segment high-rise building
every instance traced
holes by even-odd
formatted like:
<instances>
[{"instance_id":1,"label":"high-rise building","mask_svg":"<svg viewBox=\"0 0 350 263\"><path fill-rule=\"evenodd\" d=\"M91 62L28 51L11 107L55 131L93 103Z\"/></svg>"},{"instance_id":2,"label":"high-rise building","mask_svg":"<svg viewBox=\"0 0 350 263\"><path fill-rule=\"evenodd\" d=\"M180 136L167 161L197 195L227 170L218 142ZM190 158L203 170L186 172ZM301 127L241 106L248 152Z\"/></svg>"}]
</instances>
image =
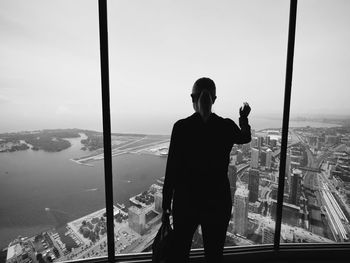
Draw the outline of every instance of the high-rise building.
<instances>
[{"instance_id":1,"label":"high-rise building","mask_svg":"<svg viewBox=\"0 0 350 263\"><path fill-rule=\"evenodd\" d=\"M237 169L235 165L229 165L228 168L228 176L230 185L231 193L232 200L233 200L236 189L237 173Z\"/></svg>"},{"instance_id":2,"label":"high-rise building","mask_svg":"<svg viewBox=\"0 0 350 263\"><path fill-rule=\"evenodd\" d=\"M276 147L277 145L277 140L275 139L270 139L270 146L272 147Z\"/></svg>"},{"instance_id":3,"label":"high-rise building","mask_svg":"<svg viewBox=\"0 0 350 263\"><path fill-rule=\"evenodd\" d=\"M258 168L259 164L259 150L255 148L252 148L251 151L251 168Z\"/></svg>"},{"instance_id":4,"label":"high-rise building","mask_svg":"<svg viewBox=\"0 0 350 263\"><path fill-rule=\"evenodd\" d=\"M266 162L266 151L262 150L260 153L260 164L261 166L265 166Z\"/></svg>"},{"instance_id":5,"label":"high-rise building","mask_svg":"<svg viewBox=\"0 0 350 263\"><path fill-rule=\"evenodd\" d=\"M251 144L251 148L258 147L258 137L252 137L250 144Z\"/></svg>"},{"instance_id":6,"label":"high-rise building","mask_svg":"<svg viewBox=\"0 0 350 263\"><path fill-rule=\"evenodd\" d=\"M237 150L237 156L236 163L239 164L243 162L243 154L242 150Z\"/></svg>"},{"instance_id":7,"label":"high-rise building","mask_svg":"<svg viewBox=\"0 0 350 263\"><path fill-rule=\"evenodd\" d=\"M327 171L326 169L327 173L329 179L333 179L333 177L332 173L335 169L335 164L331 163L333 164L329 164L328 167Z\"/></svg>"},{"instance_id":8,"label":"high-rise building","mask_svg":"<svg viewBox=\"0 0 350 263\"><path fill-rule=\"evenodd\" d=\"M317 141L317 142L315 146L316 151L317 150L321 150L322 146L321 142L318 140Z\"/></svg>"},{"instance_id":9,"label":"high-rise building","mask_svg":"<svg viewBox=\"0 0 350 263\"><path fill-rule=\"evenodd\" d=\"M299 202L301 194L301 187L302 171L298 169L294 169L292 175L291 173L291 178L290 183L291 181L290 190L290 203L295 205L299 205Z\"/></svg>"},{"instance_id":10,"label":"high-rise building","mask_svg":"<svg viewBox=\"0 0 350 263\"><path fill-rule=\"evenodd\" d=\"M130 206L128 210L128 223L129 227L137 233L141 235L143 235L146 229L146 217L145 219L146 212L144 208L139 208L135 206Z\"/></svg>"},{"instance_id":11,"label":"high-rise building","mask_svg":"<svg viewBox=\"0 0 350 263\"><path fill-rule=\"evenodd\" d=\"M291 164L291 157L289 153L287 153L286 160L285 175L286 178L287 176L287 180L290 181L290 174L291 166L290 168Z\"/></svg>"},{"instance_id":12,"label":"high-rise building","mask_svg":"<svg viewBox=\"0 0 350 263\"><path fill-rule=\"evenodd\" d=\"M255 203L258 199L259 193L259 170L255 169L250 169L249 172L249 181L248 185L249 195L249 202Z\"/></svg>"},{"instance_id":13,"label":"high-rise building","mask_svg":"<svg viewBox=\"0 0 350 263\"><path fill-rule=\"evenodd\" d=\"M162 211L162 192L160 191L156 191L154 195L155 209L156 212L161 213L162 213L163 209Z\"/></svg>"},{"instance_id":14,"label":"high-rise building","mask_svg":"<svg viewBox=\"0 0 350 263\"><path fill-rule=\"evenodd\" d=\"M249 184L249 174L248 170L244 170L242 176L240 178L241 182L247 185Z\"/></svg>"},{"instance_id":15,"label":"high-rise building","mask_svg":"<svg viewBox=\"0 0 350 263\"><path fill-rule=\"evenodd\" d=\"M265 139L265 143L266 145L270 145L270 136L266 136Z\"/></svg>"},{"instance_id":16,"label":"high-rise building","mask_svg":"<svg viewBox=\"0 0 350 263\"><path fill-rule=\"evenodd\" d=\"M246 143L248 144L243 144L242 146L242 150L243 154L248 154L251 147L249 146L251 146L250 143Z\"/></svg>"},{"instance_id":17,"label":"high-rise building","mask_svg":"<svg viewBox=\"0 0 350 263\"><path fill-rule=\"evenodd\" d=\"M258 138L257 136L257 147L260 152L261 150L261 149L263 142L263 137L259 136Z\"/></svg>"},{"instance_id":18,"label":"high-rise building","mask_svg":"<svg viewBox=\"0 0 350 263\"><path fill-rule=\"evenodd\" d=\"M237 161L237 155L231 155L230 158L230 163L229 164L231 165L235 165Z\"/></svg>"},{"instance_id":19,"label":"high-rise building","mask_svg":"<svg viewBox=\"0 0 350 263\"><path fill-rule=\"evenodd\" d=\"M267 149L266 152L266 162L265 164L266 168L270 169L271 168L272 160L272 151L269 149Z\"/></svg>"},{"instance_id":20,"label":"high-rise building","mask_svg":"<svg viewBox=\"0 0 350 263\"><path fill-rule=\"evenodd\" d=\"M249 190L243 187L239 187L236 191L234 199L234 217L235 227L234 232L242 236L247 236L248 222L248 202Z\"/></svg>"}]
</instances>

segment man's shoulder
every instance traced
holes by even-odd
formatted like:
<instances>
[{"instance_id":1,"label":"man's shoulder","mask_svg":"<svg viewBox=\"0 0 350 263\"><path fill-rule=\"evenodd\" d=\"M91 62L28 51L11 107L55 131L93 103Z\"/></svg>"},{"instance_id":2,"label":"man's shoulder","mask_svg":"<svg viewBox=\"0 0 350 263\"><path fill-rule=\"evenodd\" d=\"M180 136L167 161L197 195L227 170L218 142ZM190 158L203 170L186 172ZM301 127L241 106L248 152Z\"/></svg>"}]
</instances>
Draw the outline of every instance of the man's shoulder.
<instances>
[{"instance_id":1,"label":"man's shoulder","mask_svg":"<svg viewBox=\"0 0 350 263\"><path fill-rule=\"evenodd\" d=\"M183 127L187 125L190 125L196 118L195 114L193 114L185 118L180 119L175 122L174 127L181 128L179 127Z\"/></svg>"},{"instance_id":2,"label":"man's shoulder","mask_svg":"<svg viewBox=\"0 0 350 263\"><path fill-rule=\"evenodd\" d=\"M215 120L216 121L222 123L224 125L230 126L234 126L235 124L235 123L232 119L228 118L224 118L214 113L213 115Z\"/></svg>"}]
</instances>

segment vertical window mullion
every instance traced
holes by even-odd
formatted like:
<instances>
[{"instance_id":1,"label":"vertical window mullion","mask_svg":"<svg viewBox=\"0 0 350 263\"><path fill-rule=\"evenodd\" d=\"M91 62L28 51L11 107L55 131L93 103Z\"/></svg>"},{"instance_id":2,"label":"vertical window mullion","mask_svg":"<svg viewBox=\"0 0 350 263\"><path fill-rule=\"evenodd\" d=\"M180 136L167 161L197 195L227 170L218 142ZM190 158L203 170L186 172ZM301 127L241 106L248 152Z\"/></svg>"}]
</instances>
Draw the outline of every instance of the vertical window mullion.
<instances>
[{"instance_id":1,"label":"vertical window mullion","mask_svg":"<svg viewBox=\"0 0 350 263\"><path fill-rule=\"evenodd\" d=\"M287 55L286 68L285 87L284 106L283 115L282 136L280 156L279 176L278 189L277 205L276 214L276 220L274 240L274 249L278 251L280 244L280 235L282 219L283 198L284 194L284 185L286 165L286 158L288 143L289 118L290 112L291 89L292 87L293 63L294 54L295 34L296 23L297 7L297 0L291 0L290 3L289 26L288 39Z\"/></svg>"},{"instance_id":2,"label":"vertical window mullion","mask_svg":"<svg viewBox=\"0 0 350 263\"><path fill-rule=\"evenodd\" d=\"M113 201L113 188L112 165L111 138L110 109L109 79L109 70L108 47L108 36L107 13L107 4L106 0L98 0L99 10L99 22L100 44L101 81L102 101L103 127L104 158L105 180L105 196L106 204L107 226L107 236L108 258L108 262L114 262L115 248L114 244Z\"/></svg>"}]
</instances>

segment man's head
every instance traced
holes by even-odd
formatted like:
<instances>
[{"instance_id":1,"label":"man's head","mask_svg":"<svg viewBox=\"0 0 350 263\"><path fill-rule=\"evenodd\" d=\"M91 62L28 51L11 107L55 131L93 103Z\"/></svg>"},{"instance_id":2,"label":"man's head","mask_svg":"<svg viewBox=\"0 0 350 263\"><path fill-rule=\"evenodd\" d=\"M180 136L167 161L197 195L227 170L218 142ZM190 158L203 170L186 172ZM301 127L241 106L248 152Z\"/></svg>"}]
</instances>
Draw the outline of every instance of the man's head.
<instances>
[{"instance_id":1,"label":"man's head","mask_svg":"<svg viewBox=\"0 0 350 263\"><path fill-rule=\"evenodd\" d=\"M209 78L203 78L205 77L198 79L193 85L191 97L192 97L193 107L196 112L199 112L210 113L212 104L214 104L216 97L216 87L214 81Z\"/></svg>"}]
</instances>

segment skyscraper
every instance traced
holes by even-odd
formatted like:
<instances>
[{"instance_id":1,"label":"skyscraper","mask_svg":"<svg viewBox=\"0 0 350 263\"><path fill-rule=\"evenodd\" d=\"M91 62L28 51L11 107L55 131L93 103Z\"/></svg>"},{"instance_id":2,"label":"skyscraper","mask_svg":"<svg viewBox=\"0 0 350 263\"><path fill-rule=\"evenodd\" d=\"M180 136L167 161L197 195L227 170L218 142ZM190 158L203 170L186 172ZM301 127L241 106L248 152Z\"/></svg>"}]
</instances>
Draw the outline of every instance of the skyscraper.
<instances>
[{"instance_id":1,"label":"skyscraper","mask_svg":"<svg viewBox=\"0 0 350 263\"><path fill-rule=\"evenodd\" d=\"M251 168L258 168L259 164L259 150L255 148L252 148L251 151Z\"/></svg>"},{"instance_id":2,"label":"skyscraper","mask_svg":"<svg viewBox=\"0 0 350 263\"><path fill-rule=\"evenodd\" d=\"M256 147L258 147L258 138L256 137L252 137L251 141L250 145L251 143L251 148Z\"/></svg>"},{"instance_id":3,"label":"skyscraper","mask_svg":"<svg viewBox=\"0 0 350 263\"><path fill-rule=\"evenodd\" d=\"M277 145L277 140L275 139L271 139L270 137L270 146L272 147L276 147Z\"/></svg>"},{"instance_id":4,"label":"skyscraper","mask_svg":"<svg viewBox=\"0 0 350 263\"><path fill-rule=\"evenodd\" d=\"M130 228L139 234L142 235L146 229L145 228L146 221L145 216L145 209L143 208L139 208L135 206L131 206L128 210L128 224Z\"/></svg>"},{"instance_id":5,"label":"skyscraper","mask_svg":"<svg viewBox=\"0 0 350 263\"><path fill-rule=\"evenodd\" d=\"M242 150L237 150L237 159L236 160L237 164L238 164L242 163L243 159L243 154Z\"/></svg>"},{"instance_id":6,"label":"skyscraper","mask_svg":"<svg viewBox=\"0 0 350 263\"><path fill-rule=\"evenodd\" d=\"M299 202L301 194L301 184L302 174L301 170L297 169L294 169L292 174L291 176L290 195L290 203L295 205L299 205Z\"/></svg>"},{"instance_id":7,"label":"skyscraper","mask_svg":"<svg viewBox=\"0 0 350 263\"><path fill-rule=\"evenodd\" d=\"M259 190L259 170L255 169L250 169L249 172L249 181L248 185L249 195L249 202L255 202L258 200Z\"/></svg>"},{"instance_id":8,"label":"skyscraper","mask_svg":"<svg viewBox=\"0 0 350 263\"><path fill-rule=\"evenodd\" d=\"M290 181L291 177L290 176L291 162L291 158L290 153L287 153L286 160L285 174L285 178L287 178L287 180L290 184L291 183ZM289 190L290 192L290 189L287 189L287 191Z\"/></svg>"},{"instance_id":9,"label":"skyscraper","mask_svg":"<svg viewBox=\"0 0 350 263\"><path fill-rule=\"evenodd\" d=\"M249 183L249 174L248 170L244 170L242 176L240 177L240 181L245 184L248 185Z\"/></svg>"},{"instance_id":10,"label":"skyscraper","mask_svg":"<svg viewBox=\"0 0 350 263\"><path fill-rule=\"evenodd\" d=\"M250 143L247 143L242 145L242 150L243 154L248 154L251 147Z\"/></svg>"},{"instance_id":11,"label":"skyscraper","mask_svg":"<svg viewBox=\"0 0 350 263\"><path fill-rule=\"evenodd\" d=\"M235 165L229 165L228 170L228 176L230 184L231 194L232 200L234 199L234 195L236 190L237 171L237 169Z\"/></svg>"},{"instance_id":12,"label":"skyscraper","mask_svg":"<svg viewBox=\"0 0 350 263\"><path fill-rule=\"evenodd\" d=\"M234 201L234 211L235 233L236 233L243 236L247 236L248 222L248 202L249 190L243 187L241 187L236 190Z\"/></svg>"},{"instance_id":13,"label":"skyscraper","mask_svg":"<svg viewBox=\"0 0 350 263\"><path fill-rule=\"evenodd\" d=\"M156 191L154 195L155 207L155 211L159 213L162 213L163 209L162 211L162 192L160 191Z\"/></svg>"},{"instance_id":14,"label":"skyscraper","mask_svg":"<svg viewBox=\"0 0 350 263\"><path fill-rule=\"evenodd\" d=\"M262 150L260 153L260 164L261 166L265 166L266 162L266 151Z\"/></svg>"},{"instance_id":15,"label":"skyscraper","mask_svg":"<svg viewBox=\"0 0 350 263\"><path fill-rule=\"evenodd\" d=\"M272 160L272 153L271 149L267 149L266 152L266 168L270 169L271 168Z\"/></svg>"},{"instance_id":16,"label":"skyscraper","mask_svg":"<svg viewBox=\"0 0 350 263\"><path fill-rule=\"evenodd\" d=\"M261 150L261 149L263 142L263 137L258 136L260 137L256 138L258 139L257 142L257 147L260 152Z\"/></svg>"}]
</instances>

